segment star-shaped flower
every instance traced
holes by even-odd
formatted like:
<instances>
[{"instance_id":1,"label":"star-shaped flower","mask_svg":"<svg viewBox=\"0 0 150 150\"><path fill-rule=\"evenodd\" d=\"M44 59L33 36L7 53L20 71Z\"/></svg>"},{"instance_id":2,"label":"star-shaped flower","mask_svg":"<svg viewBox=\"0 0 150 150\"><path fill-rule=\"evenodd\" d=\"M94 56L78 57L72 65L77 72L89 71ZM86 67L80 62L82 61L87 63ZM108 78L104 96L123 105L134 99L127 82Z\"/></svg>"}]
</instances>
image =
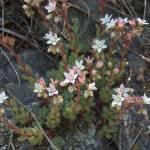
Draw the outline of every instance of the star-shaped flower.
<instances>
[{"instance_id":1,"label":"star-shaped flower","mask_svg":"<svg viewBox=\"0 0 150 150\"><path fill-rule=\"evenodd\" d=\"M78 76L78 74L76 74L71 70L70 69L69 73L65 72L64 73L65 78L64 83L69 84L67 83L71 83L74 84L76 80L76 79Z\"/></svg>"},{"instance_id":2,"label":"star-shaped flower","mask_svg":"<svg viewBox=\"0 0 150 150\"><path fill-rule=\"evenodd\" d=\"M52 83L50 83L48 88L47 89L49 97L50 96L57 95L58 94L58 90L56 90L55 85Z\"/></svg>"},{"instance_id":3,"label":"star-shaped flower","mask_svg":"<svg viewBox=\"0 0 150 150\"><path fill-rule=\"evenodd\" d=\"M4 101L5 100L9 98L10 97L6 96L5 92L2 92L0 95L0 103L3 103Z\"/></svg>"},{"instance_id":4,"label":"star-shaped flower","mask_svg":"<svg viewBox=\"0 0 150 150\"><path fill-rule=\"evenodd\" d=\"M119 95L125 97L125 98L128 97L128 93L131 92L135 91L131 88L125 88L123 84L121 84L119 88L114 89L118 96Z\"/></svg>"},{"instance_id":5,"label":"star-shaped flower","mask_svg":"<svg viewBox=\"0 0 150 150\"><path fill-rule=\"evenodd\" d=\"M49 13L55 10L56 8L56 1L54 0L49 0L49 2L47 6L45 6L45 8L48 12Z\"/></svg>"},{"instance_id":6,"label":"star-shaped flower","mask_svg":"<svg viewBox=\"0 0 150 150\"><path fill-rule=\"evenodd\" d=\"M145 93L144 92L144 96L142 96L142 97L144 104L150 104L150 97L147 97Z\"/></svg>"},{"instance_id":7,"label":"star-shaped flower","mask_svg":"<svg viewBox=\"0 0 150 150\"><path fill-rule=\"evenodd\" d=\"M102 23L102 24L106 24L110 22L111 20L112 15L110 15L106 14L105 17L100 19Z\"/></svg>"},{"instance_id":8,"label":"star-shaped flower","mask_svg":"<svg viewBox=\"0 0 150 150\"><path fill-rule=\"evenodd\" d=\"M95 82L93 82L88 85L88 90L90 91L97 90Z\"/></svg>"},{"instance_id":9,"label":"star-shaped flower","mask_svg":"<svg viewBox=\"0 0 150 150\"><path fill-rule=\"evenodd\" d=\"M75 62L76 67L81 70L85 69L85 66L83 64L83 60L78 61L77 59Z\"/></svg>"},{"instance_id":10,"label":"star-shaped flower","mask_svg":"<svg viewBox=\"0 0 150 150\"><path fill-rule=\"evenodd\" d=\"M121 107L123 100L124 102L124 97L123 97L120 95L112 95L113 100L111 106L113 107L117 107L119 109Z\"/></svg>"},{"instance_id":11,"label":"star-shaped flower","mask_svg":"<svg viewBox=\"0 0 150 150\"><path fill-rule=\"evenodd\" d=\"M111 107L117 107L119 109L121 107L122 103L129 95L128 93L131 92L133 92L133 89L129 88L125 88L123 84L121 84L119 88L114 89L114 90L116 93L117 94L113 94L112 97L113 100L111 105L113 106Z\"/></svg>"},{"instance_id":12,"label":"star-shaped flower","mask_svg":"<svg viewBox=\"0 0 150 150\"><path fill-rule=\"evenodd\" d=\"M48 34L47 32L44 37L44 38L48 40L47 43L48 44L56 45L57 43L60 39L61 38L58 38L56 33L52 33L50 30Z\"/></svg>"},{"instance_id":13,"label":"star-shaped flower","mask_svg":"<svg viewBox=\"0 0 150 150\"><path fill-rule=\"evenodd\" d=\"M107 45L105 44L105 40L101 40L95 39L92 46L93 49L98 51L100 53L102 50L107 48Z\"/></svg>"},{"instance_id":14,"label":"star-shaped flower","mask_svg":"<svg viewBox=\"0 0 150 150\"><path fill-rule=\"evenodd\" d=\"M142 25L146 25L150 23L146 23L148 22L144 19L142 19L138 17L136 20L138 21L138 24L142 26Z\"/></svg>"},{"instance_id":15,"label":"star-shaped flower","mask_svg":"<svg viewBox=\"0 0 150 150\"><path fill-rule=\"evenodd\" d=\"M106 23L106 29L109 29L115 27L117 20L113 19L111 19L110 22Z\"/></svg>"}]
</instances>

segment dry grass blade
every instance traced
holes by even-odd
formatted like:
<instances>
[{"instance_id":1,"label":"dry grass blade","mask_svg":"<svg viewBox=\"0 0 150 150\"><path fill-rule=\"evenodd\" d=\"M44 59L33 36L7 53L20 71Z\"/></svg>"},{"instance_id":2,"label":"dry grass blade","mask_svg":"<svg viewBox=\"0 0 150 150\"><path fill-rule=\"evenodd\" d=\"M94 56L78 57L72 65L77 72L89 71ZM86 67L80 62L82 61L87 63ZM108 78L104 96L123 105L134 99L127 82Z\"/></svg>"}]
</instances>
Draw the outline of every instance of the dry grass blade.
<instances>
[{"instance_id":1,"label":"dry grass blade","mask_svg":"<svg viewBox=\"0 0 150 150\"><path fill-rule=\"evenodd\" d=\"M0 48L0 49L8 61L12 67L17 77L18 81L18 85L20 86L20 79L19 75L14 66L6 54L2 48Z\"/></svg>"},{"instance_id":2,"label":"dry grass blade","mask_svg":"<svg viewBox=\"0 0 150 150\"><path fill-rule=\"evenodd\" d=\"M146 17L147 7L147 0L144 0L144 8L143 19L147 18Z\"/></svg>"},{"instance_id":3,"label":"dry grass blade","mask_svg":"<svg viewBox=\"0 0 150 150\"><path fill-rule=\"evenodd\" d=\"M141 134L144 128L145 127L142 127L133 141L129 149L130 150L132 150L133 147L136 141L137 141Z\"/></svg>"}]
</instances>

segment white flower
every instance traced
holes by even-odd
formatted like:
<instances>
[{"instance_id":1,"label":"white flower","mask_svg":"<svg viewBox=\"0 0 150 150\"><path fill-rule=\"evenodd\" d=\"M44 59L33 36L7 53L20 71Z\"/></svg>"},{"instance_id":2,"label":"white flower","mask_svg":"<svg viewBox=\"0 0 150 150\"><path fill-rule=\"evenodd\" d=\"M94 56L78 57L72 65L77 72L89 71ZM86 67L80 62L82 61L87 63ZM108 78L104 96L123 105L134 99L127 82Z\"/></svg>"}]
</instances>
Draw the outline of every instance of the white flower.
<instances>
[{"instance_id":1,"label":"white flower","mask_svg":"<svg viewBox=\"0 0 150 150\"><path fill-rule=\"evenodd\" d=\"M146 25L150 23L147 23L147 21L138 17L136 20L138 21L138 24L142 26L142 25Z\"/></svg>"},{"instance_id":2,"label":"white flower","mask_svg":"<svg viewBox=\"0 0 150 150\"><path fill-rule=\"evenodd\" d=\"M113 28L116 24L117 20L111 19L110 22L106 23L106 29L108 29Z\"/></svg>"},{"instance_id":3,"label":"white flower","mask_svg":"<svg viewBox=\"0 0 150 150\"><path fill-rule=\"evenodd\" d=\"M88 90L93 91L93 90L97 90L95 83L96 82L93 82L88 85Z\"/></svg>"},{"instance_id":4,"label":"white flower","mask_svg":"<svg viewBox=\"0 0 150 150\"><path fill-rule=\"evenodd\" d=\"M5 92L2 92L0 95L0 103L3 103L4 101L5 100L9 98L10 97L6 96Z\"/></svg>"},{"instance_id":5,"label":"white flower","mask_svg":"<svg viewBox=\"0 0 150 150\"><path fill-rule=\"evenodd\" d=\"M58 90L56 90L55 85L51 83L49 84L49 88L47 88L48 94L50 96L57 95L58 94Z\"/></svg>"},{"instance_id":6,"label":"white flower","mask_svg":"<svg viewBox=\"0 0 150 150\"><path fill-rule=\"evenodd\" d=\"M109 23L111 20L112 15L110 15L106 14L105 17L100 19L103 25L104 24Z\"/></svg>"},{"instance_id":7,"label":"white flower","mask_svg":"<svg viewBox=\"0 0 150 150\"><path fill-rule=\"evenodd\" d=\"M60 39L61 38L58 38L56 33L53 34L50 30L48 34L47 32L44 37L44 38L48 40L47 43L48 44L56 45L57 43Z\"/></svg>"},{"instance_id":8,"label":"white flower","mask_svg":"<svg viewBox=\"0 0 150 150\"><path fill-rule=\"evenodd\" d=\"M97 39L95 39L93 43L92 48L96 50L100 53L103 49L107 48L107 45L105 45L105 40L101 40L101 41Z\"/></svg>"},{"instance_id":9,"label":"white flower","mask_svg":"<svg viewBox=\"0 0 150 150\"><path fill-rule=\"evenodd\" d=\"M114 89L118 96L119 95L125 97L125 98L128 97L128 92L132 92L135 91L131 88L125 88L123 84L121 84L119 88Z\"/></svg>"},{"instance_id":10,"label":"white flower","mask_svg":"<svg viewBox=\"0 0 150 150\"><path fill-rule=\"evenodd\" d=\"M42 93L44 89L43 85L39 84L40 83L35 83L34 86L35 86L34 91L36 93Z\"/></svg>"},{"instance_id":11,"label":"white flower","mask_svg":"<svg viewBox=\"0 0 150 150\"><path fill-rule=\"evenodd\" d=\"M147 97L145 93L144 92L144 96L142 96L142 97L144 104L150 104L150 97Z\"/></svg>"},{"instance_id":12,"label":"white flower","mask_svg":"<svg viewBox=\"0 0 150 150\"><path fill-rule=\"evenodd\" d=\"M85 69L85 66L83 64L83 60L78 61L77 59L75 62L76 67L81 70Z\"/></svg>"},{"instance_id":13,"label":"white flower","mask_svg":"<svg viewBox=\"0 0 150 150\"><path fill-rule=\"evenodd\" d=\"M125 98L120 95L112 95L113 100L111 106L113 107L117 107L119 109L121 107L122 103L123 102Z\"/></svg>"},{"instance_id":14,"label":"white flower","mask_svg":"<svg viewBox=\"0 0 150 150\"><path fill-rule=\"evenodd\" d=\"M64 83L67 83L65 84L70 83L74 84L76 79L78 76L78 74L76 74L71 70L68 72L70 73L64 72L64 75L66 79L65 78Z\"/></svg>"},{"instance_id":15,"label":"white flower","mask_svg":"<svg viewBox=\"0 0 150 150\"><path fill-rule=\"evenodd\" d=\"M114 89L114 90L116 93L116 95L112 95L112 99L113 99L111 106L112 104L112 107L115 107L120 108L122 104L122 103L129 95L128 94L129 92L133 92L133 89L129 88L125 88L123 84L121 84L119 88Z\"/></svg>"},{"instance_id":16,"label":"white flower","mask_svg":"<svg viewBox=\"0 0 150 150\"><path fill-rule=\"evenodd\" d=\"M45 82L43 78L41 78L37 81L38 82L34 84L34 93L42 93L45 89L45 85L46 87Z\"/></svg>"},{"instance_id":17,"label":"white flower","mask_svg":"<svg viewBox=\"0 0 150 150\"><path fill-rule=\"evenodd\" d=\"M49 2L47 6L45 6L45 8L48 12L49 13L55 10L56 8L56 1L52 0L49 0Z\"/></svg>"}]
</instances>

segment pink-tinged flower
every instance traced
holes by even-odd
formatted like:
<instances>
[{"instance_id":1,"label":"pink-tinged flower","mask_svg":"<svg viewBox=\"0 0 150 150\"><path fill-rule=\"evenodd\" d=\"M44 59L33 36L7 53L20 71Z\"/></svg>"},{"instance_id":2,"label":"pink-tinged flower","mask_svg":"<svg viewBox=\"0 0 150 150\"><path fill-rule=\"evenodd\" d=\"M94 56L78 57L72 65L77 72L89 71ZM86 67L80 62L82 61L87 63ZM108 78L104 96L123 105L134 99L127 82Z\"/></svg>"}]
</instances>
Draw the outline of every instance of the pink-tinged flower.
<instances>
[{"instance_id":1,"label":"pink-tinged flower","mask_svg":"<svg viewBox=\"0 0 150 150\"><path fill-rule=\"evenodd\" d=\"M66 79L65 78L64 83L68 83L66 84L70 83L74 84L78 76L78 74L75 74L74 71L70 70L69 73L65 72L64 71L64 75Z\"/></svg>"},{"instance_id":2,"label":"pink-tinged flower","mask_svg":"<svg viewBox=\"0 0 150 150\"><path fill-rule=\"evenodd\" d=\"M34 84L35 88L34 86L34 92L37 93L42 93L45 89L46 85L44 80L45 79L41 78L37 81L38 82Z\"/></svg>"},{"instance_id":3,"label":"pink-tinged flower","mask_svg":"<svg viewBox=\"0 0 150 150\"><path fill-rule=\"evenodd\" d=\"M86 77L84 73L82 72L81 71L78 77L78 82L79 80L80 84L84 84L86 79Z\"/></svg>"},{"instance_id":4,"label":"pink-tinged flower","mask_svg":"<svg viewBox=\"0 0 150 150\"><path fill-rule=\"evenodd\" d=\"M42 84L40 85L46 86L46 84L43 77L42 77L36 81L38 82L36 83Z\"/></svg>"},{"instance_id":5,"label":"pink-tinged flower","mask_svg":"<svg viewBox=\"0 0 150 150\"><path fill-rule=\"evenodd\" d=\"M131 92L135 91L131 88L125 88L123 84L121 84L120 87L115 89L115 91L117 94L118 95L125 97L125 98L128 97L128 93Z\"/></svg>"},{"instance_id":6,"label":"pink-tinged flower","mask_svg":"<svg viewBox=\"0 0 150 150\"><path fill-rule=\"evenodd\" d=\"M45 6L45 8L48 12L49 13L55 10L56 8L56 1L54 0L49 0L49 2L47 6Z\"/></svg>"},{"instance_id":7,"label":"pink-tinged flower","mask_svg":"<svg viewBox=\"0 0 150 150\"><path fill-rule=\"evenodd\" d=\"M0 93L0 103L2 103L7 99L10 97L6 96L5 92L1 92L3 93Z\"/></svg>"},{"instance_id":8,"label":"pink-tinged flower","mask_svg":"<svg viewBox=\"0 0 150 150\"><path fill-rule=\"evenodd\" d=\"M86 57L85 60L87 64L87 65L91 65L93 62L93 56L91 59L88 55L87 59Z\"/></svg>"},{"instance_id":9,"label":"pink-tinged flower","mask_svg":"<svg viewBox=\"0 0 150 150\"><path fill-rule=\"evenodd\" d=\"M119 68L116 68L112 71L117 74L118 72L119 74Z\"/></svg>"},{"instance_id":10,"label":"pink-tinged flower","mask_svg":"<svg viewBox=\"0 0 150 150\"><path fill-rule=\"evenodd\" d=\"M112 107L117 107L119 110L121 106L123 101L127 99L125 98L127 98L131 95L127 94L130 92L133 92L133 89L129 88L125 88L123 84L121 84L119 88L114 89L116 93L115 95L112 95L113 100L112 103Z\"/></svg>"},{"instance_id":11,"label":"pink-tinged flower","mask_svg":"<svg viewBox=\"0 0 150 150\"><path fill-rule=\"evenodd\" d=\"M102 68L104 64L103 63L102 61L98 61L96 64L96 67L100 69L101 68Z\"/></svg>"},{"instance_id":12,"label":"pink-tinged flower","mask_svg":"<svg viewBox=\"0 0 150 150\"><path fill-rule=\"evenodd\" d=\"M131 19L130 21L129 19L129 23L132 27L136 27L137 25L137 23L135 19Z\"/></svg>"},{"instance_id":13,"label":"pink-tinged flower","mask_svg":"<svg viewBox=\"0 0 150 150\"><path fill-rule=\"evenodd\" d=\"M93 82L88 85L88 90L90 91L97 90L95 82Z\"/></svg>"},{"instance_id":14,"label":"pink-tinged flower","mask_svg":"<svg viewBox=\"0 0 150 150\"><path fill-rule=\"evenodd\" d=\"M52 83L50 83L48 88L47 89L49 97L50 96L57 95L58 94L58 90L56 90L55 85Z\"/></svg>"},{"instance_id":15,"label":"pink-tinged flower","mask_svg":"<svg viewBox=\"0 0 150 150\"><path fill-rule=\"evenodd\" d=\"M128 23L128 18L122 18L120 17L116 19L117 22L121 22L125 24Z\"/></svg>"},{"instance_id":16,"label":"pink-tinged flower","mask_svg":"<svg viewBox=\"0 0 150 150\"><path fill-rule=\"evenodd\" d=\"M125 19L119 18L116 23L116 26L118 30L123 30L124 29L124 25L128 22L127 18Z\"/></svg>"}]
</instances>

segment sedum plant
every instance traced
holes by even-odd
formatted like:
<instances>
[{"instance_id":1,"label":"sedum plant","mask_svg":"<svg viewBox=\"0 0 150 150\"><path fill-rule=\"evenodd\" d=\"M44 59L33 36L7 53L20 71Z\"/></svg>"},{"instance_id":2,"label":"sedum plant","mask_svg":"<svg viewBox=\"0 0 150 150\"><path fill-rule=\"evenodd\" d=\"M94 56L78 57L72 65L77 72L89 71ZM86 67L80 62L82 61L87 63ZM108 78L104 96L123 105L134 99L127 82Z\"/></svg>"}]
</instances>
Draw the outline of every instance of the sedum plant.
<instances>
[{"instance_id":1,"label":"sedum plant","mask_svg":"<svg viewBox=\"0 0 150 150\"><path fill-rule=\"evenodd\" d=\"M124 101L132 99L134 101L133 89L125 88L123 84L116 88L124 79L125 82L128 75L126 69L128 64L126 58L128 48L134 37L140 36L143 30L143 25L147 25L147 22L139 18L135 19L121 18L114 18L110 15L106 14L96 25L97 29L97 34L95 39L90 39L90 45L80 39L78 35L79 27L76 19L73 20L73 25L68 21L67 16L69 5L67 1L60 1L50 0L46 6L42 8L43 1L29 0L31 1L25 1L26 5L23 6L28 17L32 15L32 10L37 10L37 12L47 24L52 20L55 24L60 23L62 26L62 34L58 34L54 31L48 31L43 38L48 45L47 52L59 58L59 65L51 70L47 72L47 79L41 77L34 83L33 92L37 94L39 106L36 115L39 120L41 127L50 138L54 135L59 137L59 133L57 133L57 129L61 130L64 125L72 123L76 120L81 120L86 123L94 123L101 136L110 139L115 135L116 135L121 121L120 118L120 114L122 111L122 105L124 105ZM13 119L10 124L5 115L5 109L2 109L1 114L1 121L9 128L19 135L20 135L19 140L21 141L26 139L33 145L41 144L44 140L44 135L40 128L36 125L36 121L28 110L22 106L19 105L16 100L8 100L8 98L3 91L0 96L0 104L5 100L4 105L13 113ZM143 103L149 104L149 98L145 95L140 98L142 104ZM32 77L26 77L26 79L30 81ZM59 143L59 139L55 138L56 143ZM32 81L35 80L33 76Z\"/></svg>"}]
</instances>

